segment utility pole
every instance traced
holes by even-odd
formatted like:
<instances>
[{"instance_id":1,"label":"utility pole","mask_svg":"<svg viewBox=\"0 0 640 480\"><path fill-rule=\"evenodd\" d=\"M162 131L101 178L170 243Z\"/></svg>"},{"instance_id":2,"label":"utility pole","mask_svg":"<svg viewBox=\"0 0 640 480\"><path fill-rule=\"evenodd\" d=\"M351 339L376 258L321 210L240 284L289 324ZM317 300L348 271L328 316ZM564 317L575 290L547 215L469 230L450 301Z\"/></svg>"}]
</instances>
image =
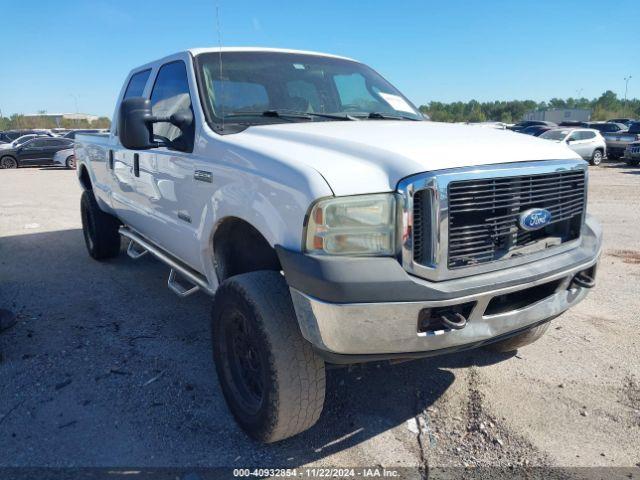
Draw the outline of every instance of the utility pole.
<instances>
[{"instance_id":1,"label":"utility pole","mask_svg":"<svg viewBox=\"0 0 640 480\"><path fill-rule=\"evenodd\" d=\"M75 101L75 113L79 113L78 104L78 98L77 94L68 94L73 97Z\"/></svg>"},{"instance_id":2,"label":"utility pole","mask_svg":"<svg viewBox=\"0 0 640 480\"><path fill-rule=\"evenodd\" d=\"M629 81L632 77L630 74L629 76L624 78L625 84L625 89L624 100L625 112L627 109L627 99L628 85Z\"/></svg>"}]
</instances>

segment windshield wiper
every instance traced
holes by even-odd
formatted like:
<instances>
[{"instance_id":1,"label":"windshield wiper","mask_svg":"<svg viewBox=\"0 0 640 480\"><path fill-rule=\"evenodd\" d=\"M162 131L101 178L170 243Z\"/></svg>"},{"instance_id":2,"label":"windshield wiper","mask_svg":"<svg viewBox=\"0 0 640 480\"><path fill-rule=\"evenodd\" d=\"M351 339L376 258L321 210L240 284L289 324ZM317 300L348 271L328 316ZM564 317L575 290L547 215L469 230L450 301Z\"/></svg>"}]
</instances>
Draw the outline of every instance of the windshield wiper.
<instances>
[{"instance_id":1,"label":"windshield wiper","mask_svg":"<svg viewBox=\"0 0 640 480\"><path fill-rule=\"evenodd\" d=\"M281 118L298 118L311 120L315 117L335 119L338 120L359 120L351 115L346 115L326 113L304 112L281 110L267 110L263 111L233 112L224 116L225 118L230 117L253 116L257 116Z\"/></svg>"},{"instance_id":2,"label":"windshield wiper","mask_svg":"<svg viewBox=\"0 0 640 480\"><path fill-rule=\"evenodd\" d=\"M266 110L264 111L257 111L235 112L230 113L225 115L225 118L249 116L261 116L265 117L286 118L300 118L312 120L312 117L305 113L290 112L286 112L275 110Z\"/></svg>"},{"instance_id":3,"label":"windshield wiper","mask_svg":"<svg viewBox=\"0 0 640 480\"><path fill-rule=\"evenodd\" d=\"M390 114L379 112L369 112L371 113L355 114L353 116L361 116L365 118L372 119L382 119L397 120L401 120L420 121L420 119L408 116L396 114Z\"/></svg>"}]
</instances>

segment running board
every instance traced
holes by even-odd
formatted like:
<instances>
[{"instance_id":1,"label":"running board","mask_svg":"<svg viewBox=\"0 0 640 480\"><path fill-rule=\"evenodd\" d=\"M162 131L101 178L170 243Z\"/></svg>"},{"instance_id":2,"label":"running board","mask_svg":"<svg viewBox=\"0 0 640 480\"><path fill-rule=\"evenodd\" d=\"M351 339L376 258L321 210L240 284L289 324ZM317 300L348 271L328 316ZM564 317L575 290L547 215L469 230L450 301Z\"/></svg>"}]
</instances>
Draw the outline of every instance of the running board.
<instances>
[{"instance_id":1,"label":"running board","mask_svg":"<svg viewBox=\"0 0 640 480\"><path fill-rule=\"evenodd\" d=\"M121 226L119 229L119 234L131 241L126 253L131 257L135 259L139 258L147 253L150 253L171 268L167 284L170 289L180 297L186 297L200 290L213 296L215 292L204 276L185 265L179 260L161 249L127 227ZM188 288L176 280L176 272L194 287Z\"/></svg>"}]
</instances>

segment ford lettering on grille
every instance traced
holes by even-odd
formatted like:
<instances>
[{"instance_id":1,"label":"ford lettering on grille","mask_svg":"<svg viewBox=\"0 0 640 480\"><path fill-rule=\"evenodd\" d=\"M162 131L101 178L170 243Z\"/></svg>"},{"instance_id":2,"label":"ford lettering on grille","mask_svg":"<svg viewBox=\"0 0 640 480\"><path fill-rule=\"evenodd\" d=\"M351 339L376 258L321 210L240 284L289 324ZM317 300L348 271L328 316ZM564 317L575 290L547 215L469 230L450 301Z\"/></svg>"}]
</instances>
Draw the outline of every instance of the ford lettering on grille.
<instances>
[{"instance_id":1,"label":"ford lettering on grille","mask_svg":"<svg viewBox=\"0 0 640 480\"><path fill-rule=\"evenodd\" d=\"M552 213L545 209L538 208L534 208L521 213L519 219L519 224L522 229L528 231L534 231L543 228L551 222Z\"/></svg>"}]
</instances>

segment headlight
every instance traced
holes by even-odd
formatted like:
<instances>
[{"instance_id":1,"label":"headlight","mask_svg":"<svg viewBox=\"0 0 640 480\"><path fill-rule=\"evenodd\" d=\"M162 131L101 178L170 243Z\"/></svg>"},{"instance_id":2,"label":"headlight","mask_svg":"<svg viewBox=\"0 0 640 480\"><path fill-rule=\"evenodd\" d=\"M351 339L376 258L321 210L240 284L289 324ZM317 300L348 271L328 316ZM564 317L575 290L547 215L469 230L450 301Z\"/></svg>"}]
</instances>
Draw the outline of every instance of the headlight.
<instances>
[{"instance_id":1,"label":"headlight","mask_svg":"<svg viewBox=\"0 0 640 480\"><path fill-rule=\"evenodd\" d=\"M394 194L375 194L358 196L332 198L318 201L312 208L308 220L305 243L306 251L310 253L337 255L354 255L391 256L395 254L396 223L396 199Z\"/></svg>"}]
</instances>

